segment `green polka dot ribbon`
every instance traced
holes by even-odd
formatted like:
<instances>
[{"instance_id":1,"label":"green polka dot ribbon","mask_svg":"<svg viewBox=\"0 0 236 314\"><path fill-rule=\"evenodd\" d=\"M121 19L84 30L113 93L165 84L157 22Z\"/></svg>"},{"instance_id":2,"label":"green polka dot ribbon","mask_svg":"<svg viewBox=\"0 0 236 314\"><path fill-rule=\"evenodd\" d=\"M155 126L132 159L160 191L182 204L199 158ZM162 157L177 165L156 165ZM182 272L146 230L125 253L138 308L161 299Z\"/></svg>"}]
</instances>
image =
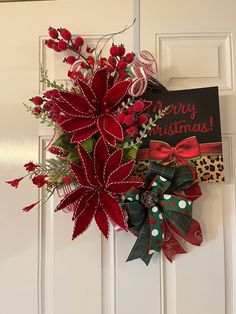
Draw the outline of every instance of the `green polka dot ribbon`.
<instances>
[{"instance_id":1,"label":"green polka dot ribbon","mask_svg":"<svg viewBox=\"0 0 236 314\"><path fill-rule=\"evenodd\" d=\"M198 186L194 185L194 177L192 171L186 164L176 168L152 162L146 176L144 187L140 189L133 188L127 192L124 205L128 215L128 223L129 229L138 237L131 251L127 261L140 258L148 265L154 252L159 252L162 250L167 258L172 261L174 255L185 252L179 243L174 237L173 232L177 234L187 241L196 245L200 245L202 241L202 235L200 226L192 217L192 201L200 196L200 190Z\"/></svg>"}]
</instances>

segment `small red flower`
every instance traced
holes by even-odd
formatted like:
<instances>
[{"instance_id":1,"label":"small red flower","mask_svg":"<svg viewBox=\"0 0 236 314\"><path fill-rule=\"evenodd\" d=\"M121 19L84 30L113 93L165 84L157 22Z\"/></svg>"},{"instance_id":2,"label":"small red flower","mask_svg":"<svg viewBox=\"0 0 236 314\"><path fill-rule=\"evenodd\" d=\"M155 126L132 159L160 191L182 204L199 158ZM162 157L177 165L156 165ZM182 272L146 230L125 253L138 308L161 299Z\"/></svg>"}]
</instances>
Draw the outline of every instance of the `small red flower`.
<instances>
[{"instance_id":1,"label":"small red flower","mask_svg":"<svg viewBox=\"0 0 236 314\"><path fill-rule=\"evenodd\" d=\"M30 162L24 165L24 166L26 169L26 171L30 172L35 170L38 166L39 165L32 163L34 162Z\"/></svg>"},{"instance_id":2,"label":"small red flower","mask_svg":"<svg viewBox=\"0 0 236 314\"><path fill-rule=\"evenodd\" d=\"M25 177L22 177L20 178L9 181L7 181L5 182L9 184L13 187L18 188L20 181Z\"/></svg>"},{"instance_id":3,"label":"small red flower","mask_svg":"<svg viewBox=\"0 0 236 314\"><path fill-rule=\"evenodd\" d=\"M75 222L73 235L73 239L86 230L94 217L99 228L105 237L108 237L109 225L108 220L110 220L121 228L127 230L126 225L122 210L119 205L117 197L113 197L113 193L120 194L126 193L132 186L136 187L141 185L142 181L138 178L135 177L130 180L130 175L133 169L135 160L133 160L123 164L121 162L123 153L122 149L115 150L112 154L110 154L103 137L100 137L95 146L94 151L94 161L84 148L79 143L78 150L82 166L71 164L71 168L78 183L80 188L73 191L64 198L57 207L56 211L64 208L71 204L77 202L76 210L74 212L73 218Z\"/></svg>"},{"instance_id":4,"label":"small red flower","mask_svg":"<svg viewBox=\"0 0 236 314\"><path fill-rule=\"evenodd\" d=\"M84 141L92 137L94 134L99 133L103 136L106 142L111 146L116 147L116 141L123 141L123 130L120 124L114 116L118 110L127 93L127 91L130 85L130 81L123 81L115 84L108 90L108 74L106 69L100 69L95 72L91 86L83 81L78 79L78 84L83 95L67 92L59 92L59 98L54 99L54 101L60 109L66 116L66 120L58 125L64 132L72 135L71 142L75 143Z\"/></svg>"},{"instance_id":5,"label":"small red flower","mask_svg":"<svg viewBox=\"0 0 236 314\"><path fill-rule=\"evenodd\" d=\"M23 211L28 212L29 211L39 203L39 201L37 202L27 206L22 209Z\"/></svg>"},{"instance_id":6,"label":"small red flower","mask_svg":"<svg viewBox=\"0 0 236 314\"><path fill-rule=\"evenodd\" d=\"M35 176L32 180L33 184L34 184L39 188L43 187L47 182L46 180L45 180L47 176L45 175L37 175L39 176Z\"/></svg>"}]
</instances>

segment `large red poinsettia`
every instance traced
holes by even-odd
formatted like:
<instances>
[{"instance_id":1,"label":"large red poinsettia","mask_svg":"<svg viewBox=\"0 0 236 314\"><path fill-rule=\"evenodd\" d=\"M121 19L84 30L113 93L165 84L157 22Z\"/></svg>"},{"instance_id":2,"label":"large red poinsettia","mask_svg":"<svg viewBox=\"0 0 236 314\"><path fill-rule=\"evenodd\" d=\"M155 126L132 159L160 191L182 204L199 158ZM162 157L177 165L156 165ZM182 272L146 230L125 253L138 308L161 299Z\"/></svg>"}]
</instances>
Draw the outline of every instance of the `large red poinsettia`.
<instances>
[{"instance_id":1,"label":"large red poinsettia","mask_svg":"<svg viewBox=\"0 0 236 314\"><path fill-rule=\"evenodd\" d=\"M94 161L86 151L79 143L78 150L81 162L81 165L71 164L71 168L80 187L69 194L63 199L57 207L55 211L60 210L75 202L76 202L76 208L73 215L75 222L73 235L73 239L86 230L94 217L97 224L104 236L108 237L109 228L108 219L123 229L127 229L122 210L119 205L116 194L124 194L133 186L137 187L142 184L141 180L137 178L129 179L134 166L134 160L128 162L123 164L121 162L123 153L123 149L117 149L111 154L110 154L103 137L100 137L95 146L94 151Z\"/></svg>"},{"instance_id":2,"label":"large red poinsettia","mask_svg":"<svg viewBox=\"0 0 236 314\"><path fill-rule=\"evenodd\" d=\"M114 116L119 108L127 93L127 91L130 85L130 81L124 81L116 83L108 90L108 73L106 69L100 69L95 72L92 81L91 86L81 80L78 80L78 85L82 94L79 95L74 93L66 92L59 92L59 97L54 99L56 104L65 115L65 120L60 124L60 128L66 133L72 134L71 142L74 143L80 142L90 138L90 137L98 132L102 135L107 143L112 146L116 146L116 141L123 141L123 131L121 126Z\"/></svg>"}]
</instances>

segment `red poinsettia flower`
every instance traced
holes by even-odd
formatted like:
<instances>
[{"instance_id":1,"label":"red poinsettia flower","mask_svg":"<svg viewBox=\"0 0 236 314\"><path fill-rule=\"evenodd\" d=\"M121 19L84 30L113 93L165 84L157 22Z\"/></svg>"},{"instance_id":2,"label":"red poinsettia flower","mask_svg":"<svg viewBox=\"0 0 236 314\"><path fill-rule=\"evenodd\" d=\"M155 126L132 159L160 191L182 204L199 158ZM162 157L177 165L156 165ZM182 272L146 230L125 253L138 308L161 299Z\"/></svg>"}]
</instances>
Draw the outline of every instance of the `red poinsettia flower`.
<instances>
[{"instance_id":1,"label":"red poinsettia flower","mask_svg":"<svg viewBox=\"0 0 236 314\"><path fill-rule=\"evenodd\" d=\"M21 177L21 178L10 180L12 181L7 181L5 182L16 188L18 188L20 181L24 179L24 177Z\"/></svg>"},{"instance_id":2,"label":"red poinsettia flower","mask_svg":"<svg viewBox=\"0 0 236 314\"><path fill-rule=\"evenodd\" d=\"M80 142L90 138L90 137L98 132L102 135L108 144L114 147L116 146L116 141L123 141L123 131L121 126L114 116L127 93L127 91L130 85L130 81L123 81L115 84L108 90L108 74L107 69L100 69L95 72L92 81L91 86L83 81L78 79L78 85L81 90L82 95L80 95L68 92L59 92L59 97L54 99L54 101L60 109L65 114L66 118L62 123L59 123L60 128L66 133L72 134L71 142L74 143Z\"/></svg>"},{"instance_id":3,"label":"red poinsettia flower","mask_svg":"<svg viewBox=\"0 0 236 314\"><path fill-rule=\"evenodd\" d=\"M121 164L123 150L119 149L110 154L106 145L103 137L100 137L95 146L94 151L94 161L84 148L79 143L78 150L82 165L71 164L71 168L79 184L80 188L73 191L64 198L57 207L56 211L60 210L75 202L77 202L73 217L75 223L73 235L73 239L86 230L94 217L99 228L105 237L108 237L109 226L108 219L110 220L121 228L127 230L123 213L114 194L124 194L133 186L140 186L142 183L140 179L136 178L129 178L134 166L134 160Z\"/></svg>"},{"instance_id":4,"label":"red poinsettia flower","mask_svg":"<svg viewBox=\"0 0 236 314\"><path fill-rule=\"evenodd\" d=\"M30 163L26 163L24 166L28 172L34 171L38 166L39 165L32 163L34 162L28 162Z\"/></svg>"}]
</instances>

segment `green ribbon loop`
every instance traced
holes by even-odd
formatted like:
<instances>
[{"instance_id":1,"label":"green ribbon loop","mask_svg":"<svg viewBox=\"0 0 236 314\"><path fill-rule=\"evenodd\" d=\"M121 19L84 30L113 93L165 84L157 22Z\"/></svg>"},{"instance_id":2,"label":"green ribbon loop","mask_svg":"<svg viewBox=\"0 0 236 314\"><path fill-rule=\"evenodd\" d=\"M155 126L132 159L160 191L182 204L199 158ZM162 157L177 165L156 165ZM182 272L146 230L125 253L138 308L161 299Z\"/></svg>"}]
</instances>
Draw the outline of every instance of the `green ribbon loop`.
<instances>
[{"instance_id":1,"label":"green ribbon loop","mask_svg":"<svg viewBox=\"0 0 236 314\"><path fill-rule=\"evenodd\" d=\"M184 196L172 194L190 186L194 183L194 179L192 171L185 165L178 167L178 168L162 165L155 162L152 162L146 176L145 183L145 188L140 190L132 189L127 192L124 206L128 214L128 226L131 231L137 235L137 239L128 257L127 262L139 258L140 258L148 265L154 252L158 252L161 250L165 240L165 225L173 225L182 235L187 235L192 223L192 201L187 200ZM154 193L158 196L158 201L149 208L143 199L142 198L142 193L149 191L151 198Z\"/></svg>"}]
</instances>

